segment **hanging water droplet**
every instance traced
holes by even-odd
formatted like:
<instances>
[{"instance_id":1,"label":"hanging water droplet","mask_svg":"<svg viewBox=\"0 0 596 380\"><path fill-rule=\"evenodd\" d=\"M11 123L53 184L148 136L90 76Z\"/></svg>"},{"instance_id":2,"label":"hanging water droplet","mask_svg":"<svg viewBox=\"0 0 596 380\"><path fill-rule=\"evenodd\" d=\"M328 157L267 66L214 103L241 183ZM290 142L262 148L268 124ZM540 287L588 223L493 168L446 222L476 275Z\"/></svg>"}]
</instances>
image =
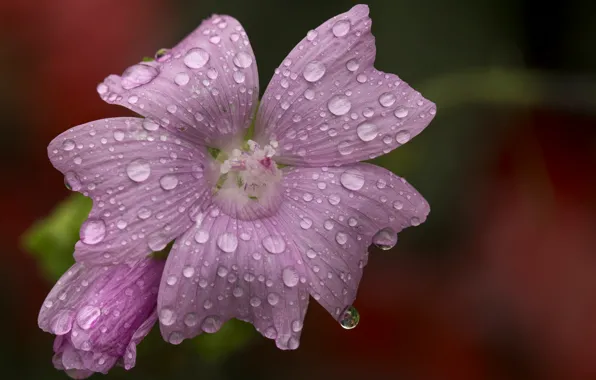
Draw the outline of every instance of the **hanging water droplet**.
<instances>
[{"instance_id":1,"label":"hanging water droplet","mask_svg":"<svg viewBox=\"0 0 596 380\"><path fill-rule=\"evenodd\" d=\"M205 318L201 326L202 330L205 332L210 333L215 333L221 328L222 324L220 317L216 316L210 316Z\"/></svg>"},{"instance_id":2,"label":"hanging water droplet","mask_svg":"<svg viewBox=\"0 0 596 380\"><path fill-rule=\"evenodd\" d=\"M231 253L235 251L237 249L238 245L238 240L235 234L227 232L220 235L217 240L217 244L219 248L223 251L227 253Z\"/></svg>"},{"instance_id":3,"label":"hanging water droplet","mask_svg":"<svg viewBox=\"0 0 596 380\"><path fill-rule=\"evenodd\" d=\"M129 90L146 84L152 81L159 73L157 69L151 66L141 64L137 64L130 67L124 71L121 77L121 85L125 90Z\"/></svg>"},{"instance_id":4,"label":"hanging water droplet","mask_svg":"<svg viewBox=\"0 0 596 380\"><path fill-rule=\"evenodd\" d=\"M325 66L322 62L316 61L312 61L306 65L303 74L304 78L309 82L316 82L324 76L326 70Z\"/></svg>"},{"instance_id":5,"label":"hanging water droplet","mask_svg":"<svg viewBox=\"0 0 596 380\"><path fill-rule=\"evenodd\" d=\"M94 245L99 243L105 238L106 232L106 226L104 221L100 219L89 219L83 223L80 230L80 237L82 242L89 245Z\"/></svg>"},{"instance_id":6,"label":"hanging water droplet","mask_svg":"<svg viewBox=\"0 0 596 380\"><path fill-rule=\"evenodd\" d=\"M357 127L357 134L359 138L363 141L368 142L373 140L377 137L378 133L378 129L376 125L371 123L366 122L361 124Z\"/></svg>"},{"instance_id":7,"label":"hanging water droplet","mask_svg":"<svg viewBox=\"0 0 596 380\"><path fill-rule=\"evenodd\" d=\"M169 240L167 236L158 231L158 232L153 233L148 239L148 246L152 252L158 252L162 250L166 247L169 242Z\"/></svg>"},{"instance_id":8,"label":"hanging water droplet","mask_svg":"<svg viewBox=\"0 0 596 380\"><path fill-rule=\"evenodd\" d=\"M360 318L359 312L357 310L354 306L348 306L344 311L339 318L339 322L342 327L346 329L353 329L358 325Z\"/></svg>"},{"instance_id":9,"label":"hanging water droplet","mask_svg":"<svg viewBox=\"0 0 596 380\"><path fill-rule=\"evenodd\" d=\"M187 67L194 69L199 69L205 66L205 65L209 60L210 56L208 52L201 48L193 48L188 51L185 56L183 61Z\"/></svg>"},{"instance_id":10,"label":"hanging water droplet","mask_svg":"<svg viewBox=\"0 0 596 380\"><path fill-rule=\"evenodd\" d=\"M282 252L286 249L286 244L282 236L275 235L271 235L263 238L262 243L263 247L271 254L277 254Z\"/></svg>"},{"instance_id":11,"label":"hanging water droplet","mask_svg":"<svg viewBox=\"0 0 596 380\"><path fill-rule=\"evenodd\" d=\"M397 244L398 238L397 234L391 227L387 227L380 230L373 236L372 241L374 245L382 250L388 250L392 248Z\"/></svg>"},{"instance_id":12,"label":"hanging water droplet","mask_svg":"<svg viewBox=\"0 0 596 380\"><path fill-rule=\"evenodd\" d=\"M365 179L361 172L355 169L349 169L341 174L340 180L341 184L347 189L356 191L361 189L364 185Z\"/></svg>"},{"instance_id":13,"label":"hanging water droplet","mask_svg":"<svg viewBox=\"0 0 596 380\"><path fill-rule=\"evenodd\" d=\"M129 178L133 181L139 183L147 180L151 172L151 168L149 163L147 160L139 158L132 161L127 165L126 171Z\"/></svg>"},{"instance_id":14,"label":"hanging water droplet","mask_svg":"<svg viewBox=\"0 0 596 380\"><path fill-rule=\"evenodd\" d=\"M342 37L346 35L347 35L350 30L351 26L349 21L347 20L341 20L336 22L332 28L332 31L335 37Z\"/></svg>"},{"instance_id":15,"label":"hanging water droplet","mask_svg":"<svg viewBox=\"0 0 596 380\"><path fill-rule=\"evenodd\" d=\"M246 68L250 67L253 61L253 59L251 55L245 52L241 51L234 56L233 61L233 62L237 67L242 68Z\"/></svg>"},{"instance_id":16,"label":"hanging water droplet","mask_svg":"<svg viewBox=\"0 0 596 380\"><path fill-rule=\"evenodd\" d=\"M327 105L330 112L337 116L341 116L346 114L350 111L351 107L351 103L347 96L341 95L336 95L329 100Z\"/></svg>"}]
</instances>

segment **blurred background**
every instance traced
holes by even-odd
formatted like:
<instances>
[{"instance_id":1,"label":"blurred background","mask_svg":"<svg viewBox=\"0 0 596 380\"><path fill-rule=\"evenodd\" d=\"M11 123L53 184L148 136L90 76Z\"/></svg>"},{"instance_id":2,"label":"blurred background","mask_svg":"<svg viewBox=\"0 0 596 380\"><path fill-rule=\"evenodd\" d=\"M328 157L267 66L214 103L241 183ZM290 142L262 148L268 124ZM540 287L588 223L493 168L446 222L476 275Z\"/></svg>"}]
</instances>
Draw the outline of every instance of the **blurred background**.
<instances>
[{"instance_id":1,"label":"blurred background","mask_svg":"<svg viewBox=\"0 0 596 380\"><path fill-rule=\"evenodd\" d=\"M438 116L421 136L376 162L407 178L428 200L433 208L427 223L401 233L400 242L391 252L372 252L355 305L362 313L357 329L345 331L315 302L311 302L299 350L284 353L243 323L230 323L218 334L202 336L175 348L161 341L157 328L141 345L136 367L130 372L114 368L107 379L400 379L414 380L455 379L596 379L596 52L596 2L571 0L551 6L539 0L369 0L377 41L377 69L396 73L438 105ZM120 72L160 48L173 46L211 13L227 13L242 21L258 60L262 94L275 68L308 30L357 3L349 0L52 0L18 1L0 0L0 109L1 113L0 164L3 185L0 189L0 253L0 301L3 342L0 346L0 373L12 379L66 379L66 375L52 368L52 337L38 329L36 320L40 305L59 274L69 266L78 227L89 208L87 200L73 197L46 157L46 146L54 136L73 126L104 117L129 115L127 110L101 102L94 88L106 75Z\"/></svg>"}]
</instances>

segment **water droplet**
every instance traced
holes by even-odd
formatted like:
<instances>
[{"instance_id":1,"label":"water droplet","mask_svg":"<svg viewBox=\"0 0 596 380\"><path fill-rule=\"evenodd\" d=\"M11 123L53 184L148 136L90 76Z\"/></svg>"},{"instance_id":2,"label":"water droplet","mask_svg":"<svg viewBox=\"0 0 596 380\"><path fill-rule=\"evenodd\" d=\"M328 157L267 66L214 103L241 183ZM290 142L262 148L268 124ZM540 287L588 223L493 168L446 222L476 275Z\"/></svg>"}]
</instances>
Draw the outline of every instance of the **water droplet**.
<instances>
[{"instance_id":1,"label":"water droplet","mask_svg":"<svg viewBox=\"0 0 596 380\"><path fill-rule=\"evenodd\" d=\"M214 44L219 44L221 41L221 37L217 35L214 35L209 38L209 41Z\"/></svg>"},{"instance_id":2,"label":"water droplet","mask_svg":"<svg viewBox=\"0 0 596 380\"><path fill-rule=\"evenodd\" d=\"M341 20L336 22L332 28L332 31L335 37L342 37L346 35L347 35L350 30L351 26L349 21L347 20Z\"/></svg>"},{"instance_id":3,"label":"water droplet","mask_svg":"<svg viewBox=\"0 0 596 380\"><path fill-rule=\"evenodd\" d=\"M398 237L396 232L392 228L387 227L380 230L374 235L372 239L372 243L377 247L383 250L388 250L394 247L397 243Z\"/></svg>"},{"instance_id":4,"label":"water droplet","mask_svg":"<svg viewBox=\"0 0 596 380\"><path fill-rule=\"evenodd\" d=\"M135 159L128 164L126 170L128 177L133 181L138 183L147 180L151 173L151 169L150 165L148 161L144 159Z\"/></svg>"},{"instance_id":5,"label":"water droplet","mask_svg":"<svg viewBox=\"0 0 596 380\"><path fill-rule=\"evenodd\" d=\"M349 305L344 311L339 319L339 322L342 327L346 329L352 329L356 327L359 323L360 317L359 313L355 307Z\"/></svg>"},{"instance_id":6,"label":"water droplet","mask_svg":"<svg viewBox=\"0 0 596 380\"><path fill-rule=\"evenodd\" d=\"M68 139L64 141L62 145L62 149L65 151L70 151L74 149L76 144L75 143L73 140Z\"/></svg>"},{"instance_id":7,"label":"water droplet","mask_svg":"<svg viewBox=\"0 0 596 380\"><path fill-rule=\"evenodd\" d=\"M420 225L421 222L419 218L415 217L412 217L410 220L410 222L412 226L416 226Z\"/></svg>"},{"instance_id":8,"label":"water droplet","mask_svg":"<svg viewBox=\"0 0 596 380\"><path fill-rule=\"evenodd\" d=\"M328 219L328 220L325 221L323 225L325 229L329 231L333 229L334 228L334 224L333 221Z\"/></svg>"},{"instance_id":9,"label":"water droplet","mask_svg":"<svg viewBox=\"0 0 596 380\"><path fill-rule=\"evenodd\" d=\"M159 62L163 62L168 60L171 56L170 52L169 54L169 49L163 48L161 49L159 49L155 54L155 60L157 60Z\"/></svg>"},{"instance_id":10,"label":"water droplet","mask_svg":"<svg viewBox=\"0 0 596 380\"><path fill-rule=\"evenodd\" d=\"M397 210L401 210L403 207L403 203L401 201L397 200L393 202L393 207Z\"/></svg>"},{"instance_id":11,"label":"water droplet","mask_svg":"<svg viewBox=\"0 0 596 380\"><path fill-rule=\"evenodd\" d=\"M341 199L339 195L337 194L330 194L328 198L328 202L332 205L337 205L339 204Z\"/></svg>"},{"instance_id":12,"label":"water droplet","mask_svg":"<svg viewBox=\"0 0 596 380\"><path fill-rule=\"evenodd\" d=\"M347 155L351 154L354 150L354 148L351 142L349 141L343 141L338 144L338 151L339 151L341 155Z\"/></svg>"},{"instance_id":13,"label":"water droplet","mask_svg":"<svg viewBox=\"0 0 596 380\"><path fill-rule=\"evenodd\" d=\"M109 89L107 85L103 83L99 83L101 84L98 84L97 89L96 87L97 92L101 95L103 95L107 93Z\"/></svg>"},{"instance_id":14,"label":"water droplet","mask_svg":"<svg viewBox=\"0 0 596 380\"><path fill-rule=\"evenodd\" d=\"M267 299L268 303L272 306L274 306L277 304L278 304L280 297L277 293L269 293L267 297Z\"/></svg>"},{"instance_id":15,"label":"water droplet","mask_svg":"<svg viewBox=\"0 0 596 380\"><path fill-rule=\"evenodd\" d=\"M398 143L403 144L407 143L410 140L411 136L409 132L404 130L401 130L403 131L399 131L396 135L395 138Z\"/></svg>"},{"instance_id":16,"label":"water droplet","mask_svg":"<svg viewBox=\"0 0 596 380\"><path fill-rule=\"evenodd\" d=\"M239 84L244 82L245 80L245 75L244 73L240 71L236 71L235 73L234 71L233 77L235 81L235 82Z\"/></svg>"},{"instance_id":17,"label":"water droplet","mask_svg":"<svg viewBox=\"0 0 596 380\"><path fill-rule=\"evenodd\" d=\"M202 244L207 242L209 238L209 232L204 230L199 230L195 235L195 241L198 243Z\"/></svg>"},{"instance_id":18,"label":"water droplet","mask_svg":"<svg viewBox=\"0 0 596 380\"><path fill-rule=\"evenodd\" d=\"M235 234L227 232L220 235L217 240L217 244L219 248L223 251L227 253L231 253L235 251L237 249L238 245L238 240Z\"/></svg>"},{"instance_id":19,"label":"water droplet","mask_svg":"<svg viewBox=\"0 0 596 380\"><path fill-rule=\"evenodd\" d=\"M218 73L216 69L212 68L211 68L207 71L207 75L210 79L214 80L218 77Z\"/></svg>"},{"instance_id":20,"label":"water droplet","mask_svg":"<svg viewBox=\"0 0 596 380\"><path fill-rule=\"evenodd\" d=\"M380 104L384 107L388 107L392 106L395 102L396 98L394 94L390 92L387 92L380 95L379 99L378 99Z\"/></svg>"},{"instance_id":21,"label":"water droplet","mask_svg":"<svg viewBox=\"0 0 596 380\"><path fill-rule=\"evenodd\" d=\"M159 313L159 319L162 325L166 326L170 326L174 324L176 320L176 315L174 311L168 308L162 308Z\"/></svg>"},{"instance_id":22,"label":"water droplet","mask_svg":"<svg viewBox=\"0 0 596 380\"><path fill-rule=\"evenodd\" d=\"M128 102L131 104L135 104L137 103L139 99L138 96L134 95L133 95L128 98Z\"/></svg>"},{"instance_id":23,"label":"water droplet","mask_svg":"<svg viewBox=\"0 0 596 380\"><path fill-rule=\"evenodd\" d=\"M384 189L386 187L387 183L385 179L381 178L379 178L376 184L377 188L382 189Z\"/></svg>"},{"instance_id":24,"label":"water droplet","mask_svg":"<svg viewBox=\"0 0 596 380\"><path fill-rule=\"evenodd\" d=\"M331 98L327 104L329 111L333 114L337 116L341 116L346 114L350 111L351 107L351 103L347 96L341 95L336 95Z\"/></svg>"},{"instance_id":25,"label":"water droplet","mask_svg":"<svg viewBox=\"0 0 596 380\"><path fill-rule=\"evenodd\" d=\"M262 243L263 247L271 254L277 254L282 252L286 249L286 244L284 240L281 236L275 235L271 235L263 238Z\"/></svg>"},{"instance_id":26,"label":"water droplet","mask_svg":"<svg viewBox=\"0 0 596 380\"><path fill-rule=\"evenodd\" d=\"M282 278L285 285L289 287L293 287L297 285L299 281L299 273L294 267L290 266L285 268L284 268L282 272Z\"/></svg>"},{"instance_id":27,"label":"water droplet","mask_svg":"<svg viewBox=\"0 0 596 380\"><path fill-rule=\"evenodd\" d=\"M89 219L83 223L80 230L80 237L82 242L89 245L94 245L100 243L104 238L106 234L106 227L105 222L99 219Z\"/></svg>"},{"instance_id":28,"label":"water droplet","mask_svg":"<svg viewBox=\"0 0 596 380\"><path fill-rule=\"evenodd\" d=\"M251 55L245 52L241 51L236 54L233 59L233 62L237 67L242 68L246 68L250 67L253 61L253 59Z\"/></svg>"},{"instance_id":29,"label":"water droplet","mask_svg":"<svg viewBox=\"0 0 596 380\"><path fill-rule=\"evenodd\" d=\"M173 114L176 113L176 112L178 108L176 105L172 104L171 104L166 107L166 108L168 112Z\"/></svg>"},{"instance_id":30,"label":"water droplet","mask_svg":"<svg viewBox=\"0 0 596 380\"><path fill-rule=\"evenodd\" d=\"M177 85L182 86L183 86L189 83L190 79L190 76L186 73L182 72L184 73L179 73L175 76L174 81Z\"/></svg>"},{"instance_id":31,"label":"water droplet","mask_svg":"<svg viewBox=\"0 0 596 380\"><path fill-rule=\"evenodd\" d=\"M316 251L315 251L312 249L308 249L306 253L307 257L311 259L314 259L317 255Z\"/></svg>"},{"instance_id":32,"label":"water droplet","mask_svg":"<svg viewBox=\"0 0 596 380\"><path fill-rule=\"evenodd\" d=\"M184 324L189 327L193 327L197 325L198 323L198 316L194 313L191 312L191 313L186 314L184 318Z\"/></svg>"},{"instance_id":33,"label":"water droplet","mask_svg":"<svg viewBox=\"0 0 596 380\"><path fill-rule=\"evenodd\" d=\"M190 278L194 275L195 271L194 267L190 266L186 266L183 270L182 272L184 277L189 278Z\"/></svg>"},{"instance_id":34,"label":"water droplet","mask_svg":"<svg viewBox=\"0 0 596 380\"><path fill-rule=\"evenodd\" d=\"M173 331L169 336L168 338L168 342L174 345L177 345L181 343L184 339L184 337L182 333L177 331Z\"/></svg>"},{"instance_id":35,"label":"water droplet","mask_svg":"<svg viewBox=\"0 0 596 380\"><path fill-rule=\"evenodd\" d=\"M343 186L347 189L357 191L355 190L360 190L363 186L365 182L364 175L363 177L362 173L355 169L349 169L341 174L340 181Z\"/></svg>"},{"instance_id":36,"label":"water droplet","mask_svg":"<svg viewBox=\"0 0 596 380\"><path fill-rule=\"evenodd\" d=\"M303 75L305 79L309 82L316 82L324 76L326 70L325 66L322 62L318 61L312 61L306 65L304 69Z\"/></svg>"},{"instance_id":37,"label":"water droplet","mask_svg":"<svg viewBox=\"0 0 596 380\"><path fill-rule=\"evenodd\" d=\"M304 93L304 97L308 100L313 100L315 96L315 92L311 89L306 89Z\"/></svg>"},{"instance_id":38,"label":"water droplet","mask_svg":"<svg viewBox=\"0 0 596 380\"><path fill-rule=\"evenodd\" d=\"M310 228L312 228L311 227L313 223L311 219L304 217L300 222L300 226L301 228L306 230Z\"/></svg>"},{"instance_id":39,"label":"water droplet","mask_svg":"<svg viewBox=\"0 0 596 380\"><path fill-rule=\"evenodd\" d=\"M76 317L77 324L84 330L90 329L101 315L101 310L97 307L88 305L80 309Z\"/></svg>"},{"instance_id":40,"label":"water droplet","mask_svg":"<svg viewBox=\"0 0 596 380\"><path fill-rule=\"evenodd\" d=\"M374 140L377 137L378 133L378 129L376 125L371 123L366 122L361 124L357 127L357 134L358 136L361 140L366 142Z\"/></svg>"},{"instance_id":41,"label":"water droplet","mask_svg":"<svg viewBox=\"0 0 596 380\"><path fill-rule=\"evenodd\" d=\"M359 64L357 60L353 59L352 59L348 61L347 60L346 67L349 71L354 72L359 69Z\"/></svg>"},{"instance_id":42,"label":"water droplet","mask_svg":"<svg viewBox=\"0 0 596 380\"><path fill-rule=\"evenodd\" d=\"M79 191L82 187L81 181L80 180L76 173L72 172L68 172L65 174L64 181L65 185L69 190L74 191Z\"/></svg>"},{"instance_id":43,"label":"water droplet","mask_svg":"<svg viewBox=\"0 0 596 380\"><path fill-rule=\"evenodd\" d=\"M178 183L178 179L176 175L168 174L163 176L160 179L160 186L165 190L172 190L177 187Z\"/></svg>"},{"instance_id":44,"label":"water droplet","mask_svg":"<svg viewBox=\"0 0 596 380\"><path fill-rule=\"evenodd\" d=\"M125 90L129 90L146 84L152 81L159 73L157 69L151 66L141 64L137 64L130 67L124 71L121 77L121 85Z\"/></svg>"},{"instance_id":45,"label":"water droplet","mask_svg":"<svg viewBox=\"0 0 596 380\"><path fill-rule=\"evenodd\" d=\"M177 283L178 279L176 276L172 275L171 275L167 277L166 282L168 285L173 286Z\"/></svg>"},{"instance_id":46,"label":"water droplet","mask_svg":"<svg viewBox=\"0 0 596 380\"><path fill-rule=\"evenodd\" d=\"M318 32L315 30L311 30L307 32L307 38L309 41L313 41L318 35Z\"/></svg>"},{"instance_id":47,"label":"water droplet","mask_svg":"<svg viewBox=\"0 0 596 380\"><path fill-rule=\"evenodd\" d=\"M367 77L365 74L359 74L356 79L357 79L358 82L361 83L361 84L366 82L368 78Z\"/></svg>"},{"instance_id":48,"label":"water droplet","mask_svg":"<svg viewBox=\"0 0 596 380\"><path fill-rule=\"evenodd\" d=\"M210 333L215 333L221 328L222 324L220 317L216 316L210 316L205 318L201 326L202 330L205 332Z\"/></svg>"},{"instance_id":49,"label":"water droplet","mask_svg":"<svg viewBox=\"0 0 596 380\"><path fill-rule=\"evenodd\" d=\"M341 245L345 244L346 243L348 239L347 234L346 234L342 232L338 232L335 238L337 243Z\"/></svg>"},{"instance_id":50,"label":"water droplet","mask_svg":"<svg viewBox=\"0 0 596 380\"><path fill-rule=\"evenodd\" d=\"M117 130L113 132L113 136L116 141L120 142L124 140L125 134L124 132L120 130Z\"/></svg>"},{"instance_id":51,"label":"water droplet","mask_svg":"<svg viewBox=\"0 0 596 380\"><path fill-rule=\"evenodd\" d=\"M394 112L394 116L398 118L404 118L408 115L408 111L406 108L402 107L398 107Z\"/></svg>"},{"instance_id":52,"label":"water droplet","mask_svg":"<svg viewBox=\"0 0 596 380\"><path fill-rule=\"evenodd\" d=\"M203 67L208 62L210 57L209 53L205 50L201 48L193 48L188 51L185 56L183 61L187 67L194 69L199 69Z\"/></svg>"},{"instance_id":53,"label":"water droplet","mask_svg":"<svg viewBox=\"0 0 596 380\"><path fill-rule=\"evenodd\" d=\"M143 128L147 130L148 131L155 131L159 129L159 124L156 123L149 119L144 119L142 123Z\"/></svg>"},{"instance_id":54,"label":"water droplet","mask_svg":"<svg viewBox=\"0 0 596 380\"><path fill-rule=\"evenodd\" d=\"M257 297L252 297L249 301L252 307L256 307L260 306L262 301Z\"/></svg>"},{"instance_id":55,"label":"water droplet","mask_svg":"<svg viewBox=\"0 0 596 380\"><path fill-rule=\"evenodd\" d=\"M152 211L145 207L143 207L139 209L137 213L138 218L145 220L152 216Z\"/></svg>"}]
</instances>

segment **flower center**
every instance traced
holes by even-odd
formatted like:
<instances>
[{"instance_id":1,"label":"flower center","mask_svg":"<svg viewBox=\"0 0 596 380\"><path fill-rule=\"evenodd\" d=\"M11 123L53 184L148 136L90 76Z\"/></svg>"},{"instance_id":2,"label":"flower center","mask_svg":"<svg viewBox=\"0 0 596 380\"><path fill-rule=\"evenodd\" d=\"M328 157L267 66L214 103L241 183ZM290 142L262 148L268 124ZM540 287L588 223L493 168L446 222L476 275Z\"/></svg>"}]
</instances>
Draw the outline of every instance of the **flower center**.
<instances>
[{"instance_id":1,"label":"flower center","mask_svg":"<svg viewBox=\"0 0 596 380\"><path fill-rule=\"evenodd\" d=\"M243 149L233 149L230 154L220 153L214 165L219 165L218 179L213 189L214 201L226 214L242 220L251 220L273 215L281 202L280 182L283 174L272 158L276 152L277 142L273 141L263 147L249 139Z\"/></svg>"}]
</instances>

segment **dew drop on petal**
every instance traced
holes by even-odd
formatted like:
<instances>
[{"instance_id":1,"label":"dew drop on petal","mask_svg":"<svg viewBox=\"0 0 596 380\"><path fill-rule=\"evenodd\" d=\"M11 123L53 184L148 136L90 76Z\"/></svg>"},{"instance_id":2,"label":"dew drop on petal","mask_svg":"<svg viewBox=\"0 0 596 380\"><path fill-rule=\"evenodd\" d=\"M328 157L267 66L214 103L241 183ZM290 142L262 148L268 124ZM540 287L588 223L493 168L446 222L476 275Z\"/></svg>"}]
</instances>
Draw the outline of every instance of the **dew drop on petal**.
<instances>
[{"instance_id":1,"label":"dew drop on petal","mask_svg":"<svg viewBox=\"0 0 596 380\"><path fill-rule=\"evenodd\" d=\"M137 64L130 67L124 71L121 77L121 85L125 90L129 90L151 82L159 73L157 69L151 66L141 64Z\"/></svg>"},{"instance_id":2,"label":"dew drop on petal","mask_svg":"<svg viewBox=\"0 0 596 380\"><path fill-rule=\"evenodd\" d=\"M174 311L168 308L162 308L159 313L159 319L161 324L165 326L170 326L174 324L176 320L176 315Z\"/></svg>"},{"instance_id":3,"label":"dew drop on petal","mask_svg":"<svg viewBox=\"0 0 596 380\"><path fill-rule=\"evenodd\" d=\"M332 31L335 37L342 37L346 35L347 35L350 30L351 26L349 21L347 20L341 20L336 22L332 28Z\"/></svg>"},{"instance_id":4,"label":"dew drop on petal","mask_svg":"<svg viewBox=\"0 0 596 380\"><path fill-rule=\"evenodd\" d=\"M306 65L304 69L303 75L305 79L309 82L316 82L324 76L326 70L325 66L322 62L318 61L312 61Z\"/></svg>"},{"instance_id":5,"label":"dew drop on petal","mask_svg":"<svg viewBox=\"0 0 596 380\"><path fill-rule=\"evenodd\" d=\"M267 297L267 300L270 305L273 306L277 305L279 301L280 297L277 293L269 293Z\"/></svg>"},{"instance_id":6,"label":"dew drop on petal","mask_svg":"<svg viewBox=\"0 0 596 380\"><path fill-rule=\"evenodd\" d=\"M371 123L366 122L361 124L357 127L357 134L360 139L365 142L368 142L373 140L377 137L378 133L378 129L376 125Z\"/></svg>"},{"instance_id":7,"label":"dew drop on petal","mask_svg":"<svg viewBox=\"0 0 596 380\"><path fill-rule=\"evenodd\" d=\"M210 57L209 53L205 50L201 48L193 48L188 51L185 56L183 61L187 67L194 69L199 69L203 67L208 62Z\"/></svg>"},{"instance_id":8,"label":"dew drop on petal","mask_svg":"<svg viewBox=\"0 0 596 380\"><path fill-rule=\"evenodd\" d=\"M147 180L150 175L151 171L150 165L148 161L144 159L135 159L128 164L126 170L128 177L133 181L138 183Z\"/></svg>"},{"instance_id":9,"label":"dew drop on petal","mask_svg":"<svg viewBox=\"0 0 596 380\"><path fill-rule=\"evenodd\" d=\"M310 30L307 34L307 40L312 41L318 36L318 32L315 30Z\"/></svg>"},{"instance_id":10,"label":"dew drop on petal","mask_svg":"<svg viewBox=\"0 0 596 380\"><path fill-rule=\"evenodd\" d=\"M99 243L105 238L106 232L106 226L104 221L99 219L89 219L83 223L80 230L80 237L82 242L89 245L94 245Z\"/></svg>"},{"instance_id":11,"label":"dew drop on petal","mask_svg":"<svg viewBox=\"0 0 596 380\"><path fill-rule=\"evenodd\" d=\"M396 134L395 139L398 143L403 144L407 143L410 139L411 137L410 133L407 131L403 130L401 131L400 131Z\"/></svg>"},{"instance_id":12,"label":"dew drop on petal","mask_svg":"<svg viewBox=\"0 0 596 380\"><path fill-rule=\"evenodd\" d=\"M236 54L233 59L233 62L237 67L242 68L246 68L250 67L253 62L253 60L252 56L248 53L241 51Z\"/></svg>"},{"instance_id":13,"label":"dew drop on petal","mask_svg":"<svg viewBox=\"0 0 596 380\"><path fill-rule=\"evenodd\" d=\"M355 190L360 190L363 186L365 181L362 173L355 169L349 169L341 174L340 181L343 186L347 189L357 191Z\"/></svg>"},{"instance_id":14,"label":"dew drop on petal","mask_svg":"<svg viewBox=\"0 0 596 380\"><path fill-rule=\"evenodd\" d=\"M329 100L327 105L330 112L337 116L341 116L346 114L350 111L351 107L351 103L347 96L341 95L336 95Z\"/></svg>"},{"instance_id":15,"label":"dew drop on petal","mask_svg":"<svg viewBox=\"0 0 596 380\"><path fill-rule=\"evenodd\" d=\"M300 221L300 227L305 230L310 229L313 223L312 220L306 217Z\"/></svg>"},{"instance_id":16,"label":"dew drop on petal","mask_svg":"<svg viewBox=\"0 0 596 380\"><path fill-rule=\"evenodd\" d=\"M345 244L346 243L348 239L347 234L346 234L342 232L338 232L335 238L337 243L341 245Z\"/></svg>"},{"instance_id":17,"label":"dew drop on petal","mask_svg":"<svg viewBox=\"0 0 596 380\"><path fill-rule=\"evenodd\" d=\"M174 77L174 81L177 85L182 86L183 86L189 83L190 79L190 77L187 73L181 72L183 73L179 73Z\"/></svg>"},{"instance_id":18,"label":"dew drop on petal","mask_svg":"<svg viewBox=\"0 0 596 380\"><path fill-rule=\"evenodd\" d=\"M196 242L201 244L206 243L209 239L209 232L204 230L200 230L196 232L195 236L195 240Z\"/></svg>"},{"instance_id":19,"label":"dew drop on petal","mask_svg":"<svg viewBox=\"0 0 596 380\"><path fill-rule=\"evenodd\" d=\"M351 142L349 141L343 141L338 144L338 150L341 155L348 155L354 152L354 148Z\"/></svg>"},{"instance_id":20,"label":"dew drop on petal","mask_svg":"<svg viewBox=\"0 0 596 380\"><path fill-rule=\"evenodd\" d=\"M222 324L220 317L216 316L209 316L204 319L201 325L201 329L205 332L210 333L215 333L221 328Z\"/></svg>"},{"instance_id":21,"label":"dew drop on petal","mask_svg":"<svg viewBox=\"0 0 596 380\"><path fill-rule=\"evenodd\" d=\"M396 232L392 228L387 227L380 230L373 236L372 241L374 245L382 250L388 250L394 247L397 243L398 237Z\"/></svg>"},{"instance_id":22,"label":"dew drop on petal","mask_svg":"<svg viewBox=\"0 0 596 380\"><path fill-rule=\"evenodd\" d=\"M97 307L88 305L80 309L76 317L77 324L84 330L90 329L100 316L102 311Z\"/></svg>"},{"instance_id":23,"label":"dew drop on petal","mask_svg":"<svg viewBox=\"0 0 596 380\"><path fill-rule=\"evenodd\" d=\"M165 190L172 190L177 187L178 183L178 179L176 175L168 174L163 176L160 179L160 186Z\"/></svg>"},{"instance_id":24,"label":"dew drop on petal","mask_svg":"<svg viewBox=\"0 0 596 380\"><path fill-rule=\"evenodd\" d=\"M392 106L395 102L396 98L394 94L390 92L387 92L380 95L379 99L378 99L380 104L384 107L388 107Z\"/></svg>"},{"instance_id":25,"label":"dew drop on petal","mask_svg":"<svg viewBox=\"0 0 596 380\"><path fill-rule=\"evenodd\" d=\"M286 244L282 236L275 235L271 235L263 238L262 243L263 247L271 254L277 254L282 252L286 249Z\"/></svg>"},{"instance_id":26,"label":"dew drop on petal","mask_svg":"<svg viewBox=\"0 0 596 380\"><path fill-rule=\"evenodd\" d=\"M346 67L347 69L352 72L358 70L359 66L358 60L352 59L348 61L347 60Z\"/></svg>"},{"instance_id":27,"label":"dew drop on petal","mask_svg":"<svg viewBox=\"0 0 596 380\"><path fill-rule=\"evenodd\" d=\"M408 111L407 109L403 107L398 107L394 112L394 116L398 118L404 118L408 115Z\"/></svg>"},{"instance_id":28,"label":"dew drop on petal","mask_svg":"<svg viewBox=\"0 0 596 380\"><path fill-rule=\"evenodd\" d=\"M141 207L138 211L137 214L138 218L144 220L148 219L152 214L151 210L145 207Z\"/></svg>"},{"instance_id":29,"label":"dew drop on petal","mask_svg":"<svg viewBox=\"0 0 596 380\"><path fill-rule=\"evenodd\" d=\"M341 326L345 329L353 329L358 325L360 318L359 312L357 310L354 306L348 306L344 311L339 318L339 322Z\"/></svg>"},{"instance_id":30,"label":"dew drop on petal","mask_svg":"<svg viewBox=\"0 0 596 380\"><path fill-rule=\"evenodd\" d=\"M159 124L156 123L149 119L144 119L142 123L143 128L147 130L148 131L155 131L159 129Z\"/></svg>"},{"instance_id":31,"label":"dew drop on petal","mask_svg":"<svg viewBox=\"0 0 596 380\"><path fill-rule=\"evenodd\" d=\"M282 278L285 285L289 287L293 287L297 285L299 281L299 273L294 267L290 266L285 268L284 268L282 272Z\"/></svg>"},{"instance_id":32,"label":"dew drop on petal","mask_svg":"<svg viewBox=\"0 0 596 380\"><path fill-rule=\"evenodd\" d=\"M223 252L230 253L234 252L237 249L238 245L238 240L235 234L227 232L220 235L217 240L217 244L218 246Z\"/></svg>"},{"instance_id":33,"label":"dew drop on petal","mask_svg":"<svg viewBox=\"0 0 596 380\"><path fill-rule=\"evenodd\" d=\"M169 240L167 236L158 231L158 232L153 233L148 239L148 246L152 252L158 252L162 250L166 247L169 242Z\"/></svg>"},{"instance_id":34,"label":"dew drop on petal","mask_svg":"<svg viewBox=\"0 0 596 380\"><path fill-rule=\"evenodd\" d=\"M75 143L73 140L67 139L62 144L62 149L65 151L72 151L75 147Z\"/></svg>"}]
</instances>

